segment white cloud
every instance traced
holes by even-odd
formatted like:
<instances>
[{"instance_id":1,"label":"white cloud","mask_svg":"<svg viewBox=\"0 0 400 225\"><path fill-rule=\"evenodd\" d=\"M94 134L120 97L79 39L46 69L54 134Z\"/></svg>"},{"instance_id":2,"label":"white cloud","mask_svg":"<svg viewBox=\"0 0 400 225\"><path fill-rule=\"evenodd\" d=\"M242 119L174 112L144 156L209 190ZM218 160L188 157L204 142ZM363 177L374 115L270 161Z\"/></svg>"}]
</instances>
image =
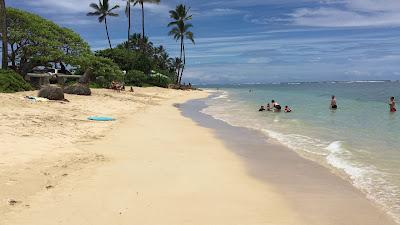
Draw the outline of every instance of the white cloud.
<instances>
[{"instance_id":1,"label":"white cloud","mask_svg":"<svg viewBox=\"0 0 400 225\"><path fill-rule=\"evenodd\" d=\"M389 26L400 26L400 0L345 0L331 1L327 2L323 2L321 8L303 8L295 10L293 13L289 14L293 24L305 26L326 27L366 27L370 26L374 27Z\"/></svg>"},{"instance_id":2,"label":"white cloud","mask_svg":"<svg viewBox=\"0 0 400 225\"><path fill-rule=\"evenodd\" d=\"M194 15L201 17L204 17L225 16L241 14L245 13L246 12L241 10L229 8L212 8L214 9L209 9L201 11L194 11Z\"/></svg>"},{"instance_id":3,"label":"white cloud","mask_svg":"<svg viewBox=\"0 0 400 225\"><path fill-rule=\"evenodd\" d=\"M30 1L25 3L39 10L43 13L56 14L78 14L90 12L91 8L89 6L90 3L98 3L98 0L66 0L68 1L60 0L37 0L35 1ZM145 4L145 9L152 13L156 14L163 13L167 13L172 8L165 4L161 3L162 4ZM120 0L110 0L110 5L119 5L120 7L118 10L121 14L125 8L125 2ZM139 10L138 5L134 9ZM23 0L16 0L19 1Z\"/></svg>"},{"instance_id":4,"label":"white cloud","mask_svg":"<svg viewBox=\"0 0 400 225\"><path fill-rule=\"evenodd\" d=\"M247 62L250 64L266 64L271 62L272 60L268 57L252 57L254 58L249 58Z\"/></svg>"}]
</instances>

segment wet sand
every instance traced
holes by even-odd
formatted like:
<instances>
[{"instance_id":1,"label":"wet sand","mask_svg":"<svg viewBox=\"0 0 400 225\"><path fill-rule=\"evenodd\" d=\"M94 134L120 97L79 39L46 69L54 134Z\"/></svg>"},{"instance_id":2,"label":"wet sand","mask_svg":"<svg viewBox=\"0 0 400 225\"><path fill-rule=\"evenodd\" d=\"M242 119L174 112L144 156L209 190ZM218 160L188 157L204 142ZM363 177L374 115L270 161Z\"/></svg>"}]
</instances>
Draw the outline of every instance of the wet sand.
<instances>
[{"instance_id":1,"label":"wet sand","mask_svg":"<svg viewBox=\"0 0 400 225\"><path fill-rule=\"evenodd\" d=\"M199 125L214 130L214 135L219 139L224 140L225 145L242 159L246 164L247 172L252 176L260 180L277 189L291 205L296 212L300 213L307 224L341 225L387 225L396 224L392 218L371 201L367 199L365 195L355 188L347 181L334 174L326 168L321 166L316 163L301 157L293 151L272 140L268 140L265 135L255 130L232 126L222 121L214 119L210 116L200 112L206 106L203 100L193 100L179 106L183 115L194 120Z\"/></svg>"}]
</instances>

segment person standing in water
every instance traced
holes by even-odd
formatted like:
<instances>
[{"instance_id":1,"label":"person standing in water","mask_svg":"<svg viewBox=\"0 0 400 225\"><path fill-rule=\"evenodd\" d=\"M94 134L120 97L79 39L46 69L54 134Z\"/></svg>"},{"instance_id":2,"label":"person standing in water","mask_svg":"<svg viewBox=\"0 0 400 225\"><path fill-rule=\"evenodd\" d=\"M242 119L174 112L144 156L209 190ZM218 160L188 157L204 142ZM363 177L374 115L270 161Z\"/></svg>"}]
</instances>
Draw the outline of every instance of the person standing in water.
<instances>
[{"instance_id":1,"label":"person standing in water","mask_svg":"<svg viewBox=\"0 0 400 225\"><path fill-rule=\"evenodd\" d=\"M336 97L333 95L331 98L331 106L330 104L331 109L337 109L338 108L336 100Z\"/></svg>"},{"instance_id":2,"label":"person standing in water","mask_svg":"<svg viewBox=\"0 0 400 225\"><path fill-rule=\"evenodd\" d=\"M281 111L281 107L279 103L278 102L274 102L276 101L274 100L271 101L272 105L272 106L275 110L275 112L280 112Z\"/></svg>"},{"instance_id":3,"label":"person standing in water","mask_svg":"<svg viewBox=\"0 0 400 225\"><path fill-rule=\"evenodd\" d=\"M390 108L390 112L396 112L397 111L396 107L395 98L394 97L390 97L389 106Z\"/></svg>"},{"instance_id":4,"label":"person standing in water","mask_svg":"<svg viewBox=\"0 0 400 225\"><path fill-rule=\"evenodd\" d=\"M271 111L271 108L269 103L267 103L266 111L267 109L267 111Z\"/></svg>"}]
</instances>

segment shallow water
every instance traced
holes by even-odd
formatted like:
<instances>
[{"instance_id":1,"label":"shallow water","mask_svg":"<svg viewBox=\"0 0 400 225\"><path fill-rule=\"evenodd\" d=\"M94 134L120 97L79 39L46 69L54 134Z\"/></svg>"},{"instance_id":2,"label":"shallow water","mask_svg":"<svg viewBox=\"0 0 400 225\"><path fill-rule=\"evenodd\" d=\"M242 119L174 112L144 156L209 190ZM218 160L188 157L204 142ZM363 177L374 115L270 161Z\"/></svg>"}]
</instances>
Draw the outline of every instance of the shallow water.
<instances>
[{"instance_id":1,"label":"shallow water","mask_svg":"<svg viewBox=\"0 0 400 225\"><path fill-rule=\"evenodd\" d=\"M304 83L227 86L211 87L218 92L205 102L208 106L203 112L232 125L256 129L261 131L304 156L335 170L339 174L350 180L352 184L364 192L371 199L378 203L400 222L400 117L397 113L389 113L388 106L388 99L390 95L400 99L400 82L330 82L328 83ZM273 99L277 100L282 106L289 105L294 112L290 113L257 112L260 105L265 105ZM333 112L329 109L330 95L336 95L339 109Z\"/></svg>"}]
</instances>

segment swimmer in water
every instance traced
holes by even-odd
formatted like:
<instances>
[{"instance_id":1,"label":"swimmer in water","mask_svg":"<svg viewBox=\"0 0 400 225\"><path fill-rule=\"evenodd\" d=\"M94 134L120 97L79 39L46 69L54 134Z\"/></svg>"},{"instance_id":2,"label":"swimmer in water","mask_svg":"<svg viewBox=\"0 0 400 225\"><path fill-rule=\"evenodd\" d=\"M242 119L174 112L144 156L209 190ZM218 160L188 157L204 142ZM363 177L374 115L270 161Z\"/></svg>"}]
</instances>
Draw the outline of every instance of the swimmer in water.
<instances>
[{"instance_id":1,"label":"swimmer in water","mask_svg":"<svg viewBox=\"0 0 400 225\"><path fill-rule=\"evenodd\" d=\"M261 111L265 111L265 107L263 106L261 106L259 110L261 113Z\"/></svg>"},{"instance_id":2,"label":"swimmer in water","mask_svg":"<svg viewBox=\"0 0 400 225\"><path fill-rule=\"evenodd\" d=\"M396 112L397 111L396 107L395 98L394 97L390 97L389 106L390 108L390 112Z\"/></svg>"},{"instance_id":3,"label":"swimmer in water","mask_svg":"<svg viewBox=\"0 0 400 225\"><path fill-rule=\"evenodd\" d=\"M333 95L331 99L331 109L335 110L336 109L338 108L336 100L336 97Z\"/></svg>"},{"instance_id":4,"label":"swimmer in water","mask_svg":"<svg viewBox=\"0 0 400 225\"><path fill-rule=\"evenodd\" d=\"M280 112L281 111L281 107L279 103L277 102L274 101L276 100L273 100L271 101L272 105L273 109L274 107L275 112Z\"/></svg>"},{"instance_id":5,"label":"swimmer in water","mask_svg":"<svg viewBox=\"0 0 400 225\"><path fill-rule=\"evenodd\" d=\"M269 103L267 103L266 111L267 110L268 111L272 111L272 110Z\"/></svg>"},{"instance_id":6,"label":"swimmer in water","mask_svg":"<svg viewBox=\"0 0 400 225\"><path fill-rule=\"evenodd\" d=\"M285 106L285 110L284 108L285 113L290 113L292 110L287 106Z\"/></svg>"}]
</instances>

